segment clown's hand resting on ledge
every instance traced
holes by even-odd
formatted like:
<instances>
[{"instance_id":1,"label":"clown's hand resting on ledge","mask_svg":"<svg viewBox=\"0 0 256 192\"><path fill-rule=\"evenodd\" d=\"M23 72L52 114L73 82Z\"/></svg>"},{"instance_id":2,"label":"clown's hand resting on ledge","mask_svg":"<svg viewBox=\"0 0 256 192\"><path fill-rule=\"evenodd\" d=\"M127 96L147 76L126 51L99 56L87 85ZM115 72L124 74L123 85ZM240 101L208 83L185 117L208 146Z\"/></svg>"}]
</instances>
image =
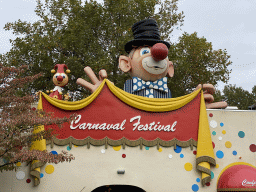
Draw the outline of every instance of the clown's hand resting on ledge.
<instances>
[{"instance_id":1,"label":"clown's hand resting on ledge","mask_svg":"<svg viewBox=\"0 0 256 192\"><path fill-rule=\"evenodd\" d=\"M85 73L88 75L91 80L93 84L90 83L81 78L78 78L76 82L77 84L82 86L86 89L90 90L92 94L95 90L96 90L105 78L107 78L107 74L106 70L103 69L99 71L99 79L97 78L95 74L90 67L89 68L88 66L84 68Z\"/></svg>"},{"instance_id":2,"label":"clown's hand resting on ledge","mask_svg":"<svg viewBox=\"0 0 256 192\"><path fill-rule=\"evenodd\" d=\"M204 97L207 110L208 109L222 109L227 107L227 103L223 101L224 102L218 102L212 103L214 100L213 94L215 93L215 89L213 85L211 84L203 84ZM194 91L195 91L201 88L203 86L200 84L199 84Z\"/></svg>"}]
</instances>

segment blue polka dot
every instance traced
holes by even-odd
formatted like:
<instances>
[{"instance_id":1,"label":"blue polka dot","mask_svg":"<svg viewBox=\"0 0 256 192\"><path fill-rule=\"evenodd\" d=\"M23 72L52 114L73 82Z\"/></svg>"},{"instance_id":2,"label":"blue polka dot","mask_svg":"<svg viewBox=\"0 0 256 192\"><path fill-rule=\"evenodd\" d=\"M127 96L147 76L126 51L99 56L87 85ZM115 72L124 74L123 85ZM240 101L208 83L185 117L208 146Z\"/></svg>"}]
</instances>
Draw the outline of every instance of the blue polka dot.
<instances>
[{"instance_id":1,"label":"blue polka dot","mask_svg":"<svg viewBox=\"0 0 256 192\"><path fill-rule=\"evenodd\" d=\"M55 151L51 151L50 153L58 155L59 154Z\"/></svg>"},{"instance_id":2,"label":"blue polka dot","mask_svg":"<svg viewBox=\"0 0 256 192\"><path fill-rule=\"evenodd\" d=\"M40 178L41 178L45 175L43 173L40 173Z\"/></svg>"},{"instance_id":3,"label":"blue polka dot","mask_svg":"<svg viewBox=\"0 0 256 192\"><path fill-rule=\"evenodd\" d=\"M242 131L239 131L238 135L241 139L242 138L245 136L245 133Z\"/></svg>"},{"instance_id":4,"label":"blue polka dot","mask_svg":"<svg viewBox=\"0 0 256 192\"><path fill-rule=\"evenodd\" d=\"M214 131L213 130L212 135L216 135L216 132Z\"/></svg>"},{"instance_id":5,"label":"blue polka dot","mask_svg":"<svg viewBox=\"0 0 256 192\"><path fill-rule=\"evenodd\" d=\"M232 153L233 155L237 155L237 151L233 151Z\"/></svg>"},{"instance_id":6,"label":"blue polka dot","mask_svg":"<svg viewBox=\"0 0 256 192\"><path fill-rule=\"evenodd\" d=\"M173 150L177 153L179 153L183 150L182 149L180 146L176 145L176 149Z\"/></svg>"},{"instance_id":7,"label":"blue polka dot","mask_svg":"<svg viewBox=\"0 0 256 192\"><path fill-rule=\"evenodd\" d=\"M145 149L148 150L149 150L149 147L146 146Z\"/></svg>"},{"instance_id":8,"label":"blue polka dot","mask_svg":"<svg viewBox=\"0 0 256 192\"><path fill-rule=\"evenodd\" d=\"M195 192L199 190L199 186L197 184L193 184L195 185L192 185L192 190Z\"/></svg>"},{"instance_id":9,"label":"blue polka dot","mask_svg":"<svg viewBox=\"0 0 256 192\"><path fill-rule=\"evenodd\" d=\"M183 158L185 156L182 154L180 154L180 158Z\"/></svg>"},{"instance_id":10,"label":"blue polka dot","mask_svg":"<svg viewBox=\"0 0 256 192\"><path fill-rule=\"evenodd\" d=\"M5 164L9 162L8 160L4 159L3 160Z\"/></svg>"},{"instance_id":11,"label":"blue polka dot","mask_svg":"<svg viewBox=\"0 0 256 192\"><path fill-rule=\"evenodd\" d=\"M67 145L67 150L70 151L72 149L68 146Z\"/></svg>"},{"instance_id":12,"label":"blue polka dot","mask_svg":"<svg viewBox=\"0 0 256 192\"><path fill-rule=\"evenodd\" d=\"M224 123L221 122L220 125L222 128L224 125Z\"/></svg>"},{"instance_id":13,"label":"blue polka dot","mask_svg":"<svg viewBox=\"0 0 256 192\"><path fill-rule=\"evenodd\" d=\"M214 177L214 174L211 170L211 179L215 178Z\"/></svg>"},{"instance_id":14,"label":"blue polka dot","mask_svg":"<svg viewBox=\"0 0 256 192\"><path fill-rule=\"evenodd\" d=\"M220 150L219 149L216 153L216 156L220 159L222 159L224 157L224 153Z\"/></svg>"},{"instance_id":15,"label":"blue polka dot","mask_svg":"<svg viewBox=\"0 0 256 192\"><path fill-rule=\"evenodd\" d=\"M197 178L196 181L199 182L200 182L200 178Z\"/></svg>"}]
</instances>

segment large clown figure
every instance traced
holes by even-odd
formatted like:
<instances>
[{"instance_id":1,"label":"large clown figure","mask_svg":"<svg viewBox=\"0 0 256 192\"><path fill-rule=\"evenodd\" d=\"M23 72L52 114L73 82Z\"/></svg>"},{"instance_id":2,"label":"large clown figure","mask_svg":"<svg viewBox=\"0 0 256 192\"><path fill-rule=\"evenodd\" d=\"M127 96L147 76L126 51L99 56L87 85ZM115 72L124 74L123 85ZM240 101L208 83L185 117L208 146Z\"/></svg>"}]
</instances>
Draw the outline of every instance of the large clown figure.
<instances>
[{"instance_id":1,"label":"large clown figure","mask_svg":"<svg viewBox=\"0 0 256 192\"><path fill-rule=\"evenodd\" d=\"M170 47L169 43L160 39L159 30L156 21L153 19L145 19L134 24L132 28L134 39L125 44L125 50L128 54L127 56L121 55L119 58L119 67L124 73L129 73L132 78L126 81L124 86L124 90L132 94L152 98L171 98L171 92L167 86L167 77L173 77L174 71L173 63L168 59L168 50ZM79 78L76 83L93 92L94 92L105 78L107 78L107 72L103 69L99 71L99 80L90 67L87 66L83 69L92 81L94 83L92 84L80 78ZM227 102L220 102L212 103L214 99L212 95L215 91L214 86L210 84L197 85L196 90L203 86L205 102L207 108L227 108Z\"/></svg>"}]
</instances>

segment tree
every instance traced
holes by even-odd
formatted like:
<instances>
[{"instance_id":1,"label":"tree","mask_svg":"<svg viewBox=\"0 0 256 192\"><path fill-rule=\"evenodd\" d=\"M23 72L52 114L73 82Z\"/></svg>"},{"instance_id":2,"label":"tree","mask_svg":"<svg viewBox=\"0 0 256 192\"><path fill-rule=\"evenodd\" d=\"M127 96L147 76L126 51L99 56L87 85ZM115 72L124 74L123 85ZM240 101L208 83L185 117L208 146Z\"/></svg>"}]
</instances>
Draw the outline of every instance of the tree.
<instances>
[{"instance_id":1,"label":"tree","mask_svg":"<svg viewBox=\"0 0 256 192\"><path fill-rule=\"evenodd\" d=\"M223 91L225 100L228 104L228 105L232 106L236 106L241 110L248 110L248 106L249 106L255 103L255 98L252 94L245 90L240 87L236 87L236 85L227 85L229 86L225 86Z\"/></svg>"},{"instance_id":2,"label":"tree","mask_svg":"<svg viewBox=\"0 0 256 192\"><path fill-rule=\"evenodd\" d=\"M76 84L76 79L82 77L90 81L84 74L83 67L90 66L96 73L102 68L106 69L110 80L117 86L122 88L128 74L123 74L118 68L118 58L121 54L125 54L124 47L125 43L132 39L132 35L131 26L136 22L151 16L156 19L159 25L160 30L164 39L168 41L169 35L178 24L182 25L184 16L183 12L178 13L177 0L166 0L162 1L158 0L104 0L104 4L100 4L95 1L85 1L83 6L81 0L47 0L44 4L39 0L35 10L36 13L40 18L37 22L33 23L19 20L13 23L7 23L4 30L13 30L13 34L22 35L24 37L19 37L12 41L12 49L1 57L0 61L7 63L10 66L19 66L20 63L28 64L32 64L31 68L24 76L35 74L40 71L44 74L36 80L30 85L25 88L29 92L34 91L52 89L51 76L50 71L56 63L65 63L71 71L71 79L66 90L72 92L78 91L83 96L87 96L91 94Z\"/></svg>"},{"instance_id":3,"label":"tree","mask_svg":"<svg viewBox=\"0 0 256 192\"><path fill-rule=\"evenodd\" d=\"M179 39L178 43L171 46L169 53L169 58L174 64L174 77L169 80L170 88L174 97L181 96L189 93L199 84L205 83L209 83L215 86L219 80L226 83L229 78L230 72L227 67L233 62L227 60L231 57L229 56L225 50L212 50L212 42L207 42L205 37L199 38L196 32L189 34L185 32Z\"/></svg>"},{"instance_id":4,"label":"tree","mask_svg":"<svg viewBox=\"0 0 256 192\"><path fill-rule=\"evenodd\" d=\"M66 161L70 161L75 158L64 151L58 155L54 155L45 151L33 150L29 150L33 141L44 139L50 139L53 137L52 130L43 131L36 134L32 133L33 129L37 129L41 125L46 125L55 124L60 125L65 122L69 122L72 118L53 118L52 114L31 108L31 104L35 102L34 96L21 93L25 84L33 81L41 76L41 73L33 76L20 77L30 68L25 65L18 67L6 67L2 64L0 64L0 159L4 160L2 164L0 162L0 171L7 170L13 170L17 168L16 163L19 162L30 162L34 160L38 160L44 163L57 163Z\"/></svg>"}]
</instances>

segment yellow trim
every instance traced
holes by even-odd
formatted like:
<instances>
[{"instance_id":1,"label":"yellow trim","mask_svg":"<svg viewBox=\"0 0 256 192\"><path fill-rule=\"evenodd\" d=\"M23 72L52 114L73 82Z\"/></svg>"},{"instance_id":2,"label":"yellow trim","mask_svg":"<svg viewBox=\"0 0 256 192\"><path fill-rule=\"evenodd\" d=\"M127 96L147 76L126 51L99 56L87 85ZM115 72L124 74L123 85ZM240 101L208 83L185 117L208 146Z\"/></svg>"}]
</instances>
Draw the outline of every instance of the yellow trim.
<instances>
[{"instance_id":1,"label":"yellow trim","mask_svg":"<svg viewBox=\"0 0 256 192\"><path fill-rule=\"evenodd\" d=\"M228 165L223 169L222 170L219 175L217 181L217 185L218 187L218 182L220 177L224 172L225 171L229 168L236 165L247 165L252 167L256 169L256 167L248 163L244 162L235 162L233 163L232 163Z\"/></svg>"},{"instance_id":2,"label":"yellow trim","mask_svg":"<svg viewBox=\"0 0 256 192\"><path fill-rule=\"evenodd\" d=\"M200 90L200 89L187 95L181 97L175 98L150 98L134 95L126 92L113 85L109 80L105 79L98 88L95 92L88 97L82 100L73 102L66 101L55 99L50 97L44 93L42 93L46 100L53 105L59 108L66 110L78 110L83 108L90 104L99 94L105 84L106 83L111 92L117 97L125 103L133 107L141 110L155 112L159 112L170 111L178 109L182 107L191 101L199 94Z\"/></svg>"},{"instance_id":3,"label":"yellow trim","mask_svg":"<svg viewBox=\"0 0 256 192\"><path fill-rule=\"evenodd\" d=\"M197 152L196 158L198 158L204 156L209 157L215 160L214 152L213 149L211 135L208 120L205 103L203 94L203 90L201 90L200 112L199 121L198 137ZM210 163L208 162L202 162L198 164L198 165L203 167L208 170L210 170ZM202 172L202 179L203 179L210 176L209 174Z\"/></svg>"},{"instance_id":4,"label":"yellow trim","mask_svg":"<svg viewBox=\"0 0 256 192\"><path fill-rule=\"evenodd\" d=\"M99 94L101 91L104 85L106 80L104 80L100 85L95 92L88 97L82 100L78 101L71 102L67 101L60 100L53 98L50 97L44 93L42 93L46 100L53 105L59 108L66 110L78 110L83 108L90 104Z\"/></svg>"}]
</instances>

